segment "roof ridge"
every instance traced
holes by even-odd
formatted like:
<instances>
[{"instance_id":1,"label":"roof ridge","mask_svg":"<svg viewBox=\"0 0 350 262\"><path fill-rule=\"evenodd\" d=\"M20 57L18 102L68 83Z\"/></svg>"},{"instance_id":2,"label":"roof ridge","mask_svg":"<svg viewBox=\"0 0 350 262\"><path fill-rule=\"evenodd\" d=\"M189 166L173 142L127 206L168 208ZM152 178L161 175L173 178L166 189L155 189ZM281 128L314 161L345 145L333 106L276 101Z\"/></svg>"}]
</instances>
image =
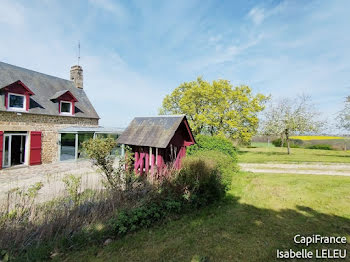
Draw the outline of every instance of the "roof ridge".
<instances>
[{"instance_id":1,"label":"roof ridge","mask_svg":"<svg viewBox=\"0 0 350 262\"><path fill-rule=\"evenodd\" d=\"M11 64L0 61L0 64L4 64L8 66L13 66L11 67L17 68L23 70L24 70L35 73L50 77L55 78L66 81L73 83L73 81L66 79L56 76L51 75L37 71L26 68Z\"/></svg>"}]
</instances>

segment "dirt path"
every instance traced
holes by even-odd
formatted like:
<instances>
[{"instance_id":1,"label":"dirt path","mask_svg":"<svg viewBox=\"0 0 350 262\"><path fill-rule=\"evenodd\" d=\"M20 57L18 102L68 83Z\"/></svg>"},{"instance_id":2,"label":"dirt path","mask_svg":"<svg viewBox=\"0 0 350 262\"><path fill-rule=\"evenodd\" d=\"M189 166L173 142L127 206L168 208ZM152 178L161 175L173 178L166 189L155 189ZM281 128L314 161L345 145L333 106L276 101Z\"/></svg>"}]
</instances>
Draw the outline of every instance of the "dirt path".
<instances>
[{"instance_id":1,"label":"dirt path","mask_svg":"<svg viewBox=\"0 0 350 262\"><path fill-rule=\"evenodd\" d=\"M326 175L331 175L350 176L350 164L325 164L321 163L315 164L304 163L292 164L286 164L266 163L262 164L258 163L241 163L240 166L242 171L248 171L258 173L278 173L301 174Z\"/></svg>"}]
</instances>

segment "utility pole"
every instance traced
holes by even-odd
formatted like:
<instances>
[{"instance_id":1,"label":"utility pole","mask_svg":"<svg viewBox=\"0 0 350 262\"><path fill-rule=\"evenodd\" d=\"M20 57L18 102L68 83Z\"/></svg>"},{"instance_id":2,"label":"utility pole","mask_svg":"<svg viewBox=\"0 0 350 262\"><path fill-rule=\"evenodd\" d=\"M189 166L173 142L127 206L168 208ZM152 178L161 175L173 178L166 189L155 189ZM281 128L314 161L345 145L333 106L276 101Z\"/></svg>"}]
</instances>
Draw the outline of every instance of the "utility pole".
<instances>
[{"instance_id":1,"label":"utility pole","mask_svg":"<svg viewBox=\"0 0 350 262\"><path fill-rule=\"evenodd\" d=\"M78 66L80 62L80 39L78 42Z\"/></svg>"}]
</instances>

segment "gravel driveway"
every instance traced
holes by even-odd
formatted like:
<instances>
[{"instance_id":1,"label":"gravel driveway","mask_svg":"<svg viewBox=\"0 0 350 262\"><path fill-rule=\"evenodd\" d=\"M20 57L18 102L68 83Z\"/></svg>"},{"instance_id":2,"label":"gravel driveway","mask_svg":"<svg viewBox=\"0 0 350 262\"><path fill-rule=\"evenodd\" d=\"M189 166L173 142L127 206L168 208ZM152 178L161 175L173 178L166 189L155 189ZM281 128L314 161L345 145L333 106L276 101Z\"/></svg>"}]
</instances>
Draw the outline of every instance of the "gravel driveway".
<instances>
[{"instance_id":1,"label":"gravel driveway","mask_svg":"<svg viewBox=\"0 0 350 262\"><path fill-rule=\"evenodd\" d=\"M350 176L350 164L332 164L326 163L328 164L320 163L315 164L307 163L289 164L265 163L267 164L255 163L240 163L241 171L248 171L258 173L279 173L302 174L325 175L331 175Z\"/></svg>"},{"instance_id":2,"label":"gravel driveway","mask_svg":"<svg viewBox=\"0 0 350 262\"><path fill-rule=\"evenodd\" d=\"M102 187L101 180L101 176L92 165L90 161L84 160L83 161L73 162L62 162L51 164L44 164L36 166L17 167L8 169L4 169L0 171L0 200L7 196L7 192L12 189L17 187L22 188L27 188L37 182L41 182L45 185L43 187L39 192L38 201L47 200L62 194L64 190L64 184L61 180L68 174L78 175L82 177L82 190L87 188L96 189Z\"/></svg>"}]
</instances>

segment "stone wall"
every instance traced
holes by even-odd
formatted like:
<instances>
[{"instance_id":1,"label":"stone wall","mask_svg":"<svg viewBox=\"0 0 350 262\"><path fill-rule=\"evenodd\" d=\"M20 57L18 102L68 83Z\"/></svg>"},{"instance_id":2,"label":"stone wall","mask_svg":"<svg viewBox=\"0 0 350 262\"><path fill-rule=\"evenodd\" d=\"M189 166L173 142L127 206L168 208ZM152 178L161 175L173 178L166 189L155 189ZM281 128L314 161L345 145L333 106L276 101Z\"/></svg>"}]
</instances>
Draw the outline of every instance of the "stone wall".
<instances>
[{"instance_id":1,"label":"stone wall","mask_svg":"<svg viewBox=\"0 0 350 262\"><path fill-rule=\"evenodd\" d=\"M0 112L0 131L42 131L42 163L49 163L58 161L59 155L59 144L58 146L59 137L58 130L66 127L73 126L98 126L98 119L85 118L64 116L54 116L34 114L24 113L20 115L14 112ZM28 136L29 140L31 138Z\"/></svg>"}]
</instances>

